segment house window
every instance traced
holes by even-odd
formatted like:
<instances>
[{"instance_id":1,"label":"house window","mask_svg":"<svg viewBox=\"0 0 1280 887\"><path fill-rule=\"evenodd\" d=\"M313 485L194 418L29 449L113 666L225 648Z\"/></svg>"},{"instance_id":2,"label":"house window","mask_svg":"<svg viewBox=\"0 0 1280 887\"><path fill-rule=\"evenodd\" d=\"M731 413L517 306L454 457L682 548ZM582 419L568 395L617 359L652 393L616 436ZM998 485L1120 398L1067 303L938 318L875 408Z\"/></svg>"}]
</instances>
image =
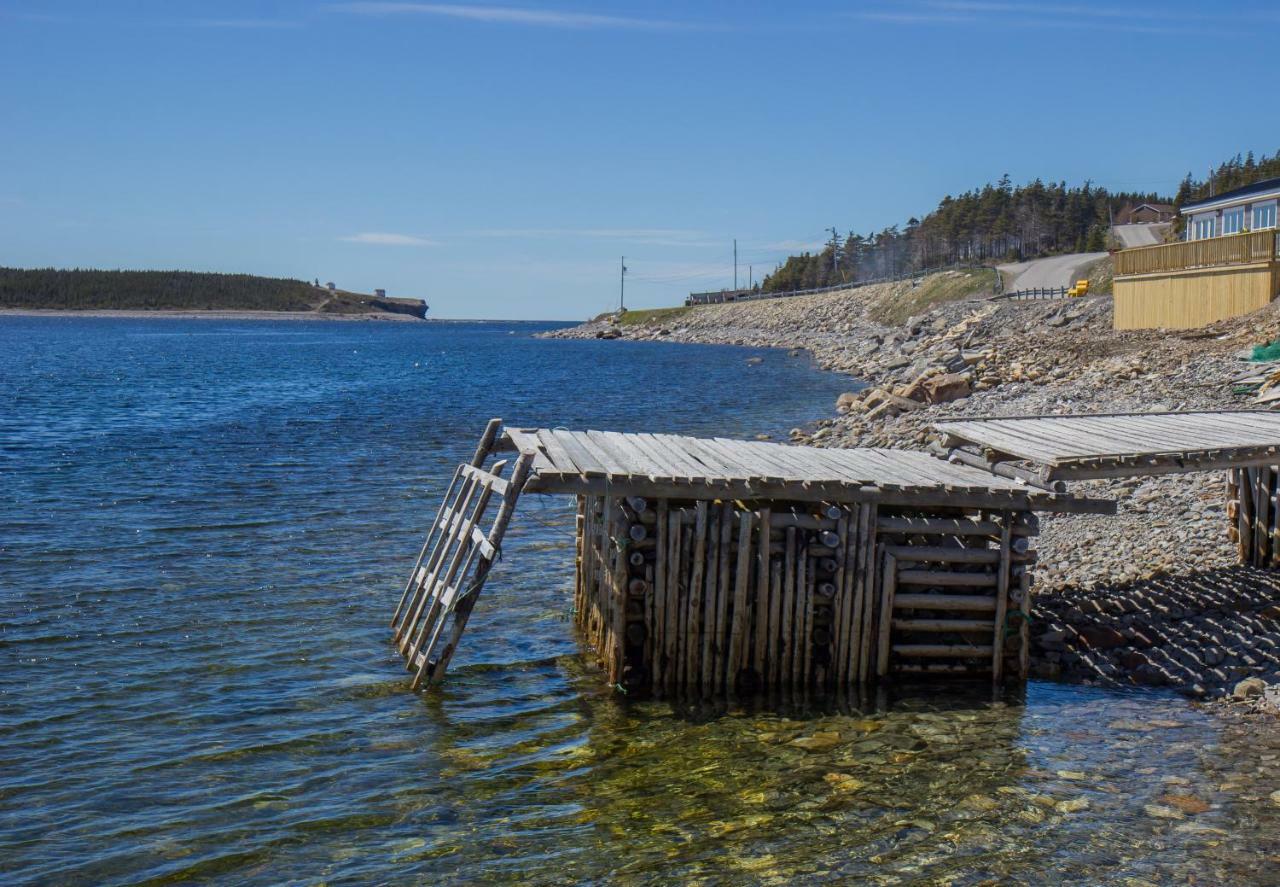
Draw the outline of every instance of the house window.
<instances>
[{"instance_id":1,"label":"house window","mask_svg":"<svg viewBox=\"0 0 1280 887\"><path fill-rule=\"evenodd\" d=\"M1268 204L1254 205L1252 215L1252 230L1276 227L1277 219L1277 204L1274 202Z\"/></svg>"},{"instance_id":2,"label":"house window","mask_svg":"<svg viewBox=\"0 0 1280 887\"><path fill-rule=\"evenodd\" d=\"M1236 208L1224 211L1222 218L1222 231L1223 235L1239 233L1244 228L1244 217L1245 213L1243 208Z\"/></svg>"},{"instance_id":3,"label":"house window","mask_svg":"<svg viewBox=\"0 0 1280 887\"><path fill-rule=\"evenodd\" d=\"M1197 217L1194 221L1193 232L1195 240L1206 239L1215 236L1215 218L1211 215Z\"/></svg>"}]
</instances>

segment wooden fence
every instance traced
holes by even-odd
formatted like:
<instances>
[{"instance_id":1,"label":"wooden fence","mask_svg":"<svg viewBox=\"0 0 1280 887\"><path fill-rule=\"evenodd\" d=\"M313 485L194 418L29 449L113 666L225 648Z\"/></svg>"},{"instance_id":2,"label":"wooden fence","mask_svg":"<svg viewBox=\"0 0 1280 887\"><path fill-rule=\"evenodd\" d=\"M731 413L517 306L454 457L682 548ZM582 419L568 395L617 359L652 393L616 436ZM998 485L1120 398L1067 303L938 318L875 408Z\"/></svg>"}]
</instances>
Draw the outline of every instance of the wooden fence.
<instances>
[{"instance_id":1,"label":"wooden fence","mask_svg":"<svg viewBox=\"0 0 1280 887\"><path fill-rule=\"evenodd\" d=\"M1244 234L1237 234L1192 241L1122 250L1114 255L1115 276L1123 276L1274 261L1277 259L1277 230L1267 230Z\"/></svg>"}]
</instances>

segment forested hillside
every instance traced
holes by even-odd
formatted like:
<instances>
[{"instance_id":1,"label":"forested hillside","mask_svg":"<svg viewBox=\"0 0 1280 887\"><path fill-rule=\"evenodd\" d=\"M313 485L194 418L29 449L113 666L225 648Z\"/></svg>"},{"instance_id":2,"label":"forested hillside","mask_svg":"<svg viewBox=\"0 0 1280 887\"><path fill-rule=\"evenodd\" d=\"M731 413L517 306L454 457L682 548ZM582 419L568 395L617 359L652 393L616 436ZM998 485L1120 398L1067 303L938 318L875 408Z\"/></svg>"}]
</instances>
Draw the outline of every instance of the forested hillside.
<instances>
[{"instance_id":1,"label":"forested hillside","mask_svg":"<svg viewBox=\"0 0 1280 887\"><path fill-rule=\"evenodd\" d=\"M262 277L253 275L174 271L121 271L0 268L0 308L19 309L99 310L212 310L317 312L351 314L383 311L425 316L425 307L417 300L381 299L342 291L332 293L300 280Z\"/></svg>"},{"instance_id":2,"label":"forested hillside","mask_svg":"<svg viewBox=\"0 0 1280 887\"><path fill-rule=\"evenodd\" d=\"M844 238L834 238L819 252L792 256L762 282L764 291L785 291L891 277L928 269L1018 260L1060 253L1105 250L1111 216L1126 206L1146 202L1184 204L1268 178L1280 177L1280 152L1270 155L1239 154L1221 164L1202 180L1188 173L1173 198L1155 193L1111 192L1088 183L1071 189L1063 182L1047 184L1040 180L1015 188L1006 174L999 182L956 196L945 196L935 209L921 219L911 218L904 227L894 226L865 235L850 231Z\"/></svg>"},{"instance_id":3,"label":"forested hillside","mask_svg":"<svg viewBox=\"0 0 1280 887\"><path fill-rule=\"evenodd\" d=\"M1170 198L1151 193L1112 192L1086 184L1070 188L1063 182L1047 184L1040 180L1015 188L1007 175L995 184L944 199L923 219L911 218L902 229L896 225L865 236L851 231L844 239L833 238L820 253L792 256L762 283L765 291L779 291L890 277L919 270L1037 257L1059 253L1105 249L1110 216L1128 204L1144 202L1168 202Z\"/></svg>"}]
</instances>

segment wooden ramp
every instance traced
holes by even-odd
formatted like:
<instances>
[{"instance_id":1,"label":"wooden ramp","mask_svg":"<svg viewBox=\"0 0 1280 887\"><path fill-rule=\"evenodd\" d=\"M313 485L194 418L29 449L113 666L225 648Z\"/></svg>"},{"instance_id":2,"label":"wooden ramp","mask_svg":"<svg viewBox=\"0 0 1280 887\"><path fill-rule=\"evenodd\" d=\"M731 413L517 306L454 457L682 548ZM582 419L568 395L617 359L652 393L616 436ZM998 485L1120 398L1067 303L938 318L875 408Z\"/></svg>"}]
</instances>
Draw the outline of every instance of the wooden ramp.
<instances>
[{"instance_id":1,"label":"wooden ramp","mask_svg":"<svg viewBox=\"0 0 1280 887\"><path fill-rule=\"evenodd\" d=\"M532 454L521 454L509 481L502 478L507 461L498 461L488 471L482 467L494 445L501 421L492 419L470 464L459 465L431 526L391 623L397 648L413 675L412 688L437 684L443 677L484 583L501 549L501 543L532 463ZM487 513L496 500L498 509L486 533L482 528Z\"/></svg>"}]
</instances>

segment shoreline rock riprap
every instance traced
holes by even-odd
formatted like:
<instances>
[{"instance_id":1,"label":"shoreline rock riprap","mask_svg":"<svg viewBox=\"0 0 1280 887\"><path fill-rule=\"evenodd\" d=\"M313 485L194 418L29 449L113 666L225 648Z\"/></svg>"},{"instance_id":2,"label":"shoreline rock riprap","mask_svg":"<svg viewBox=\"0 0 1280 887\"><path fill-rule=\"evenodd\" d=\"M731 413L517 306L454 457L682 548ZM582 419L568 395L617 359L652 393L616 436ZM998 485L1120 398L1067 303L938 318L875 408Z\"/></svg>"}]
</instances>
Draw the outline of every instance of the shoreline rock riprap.
<instances>
[{"instance_id":1,"label":"shoreline rock riprap","mask_svg":"<svg viewBox=\"0 0 1280 887\"><path fill-rule=\"evenodd\" d=\"M858 380L837 402L835 415L791 433L792 442L827 447L874 446L919 449L930 443L929 425L951 417L1229 408L1246 406L1251 395L1236 393L1230 381L1248 370L1241 349L1280 337L1280 307L1271 308L1201 330L1114 332L1109 298L1035 302L954 301L943 304L896 327L870 321L868 309L909 293L909 282L818 295L700 307L645 323L619 324L609 317L546 335L563 338L614 338L803 349L822 367ZM1239 566L1227 532L1220 472L1075 483L1072 492L1118 499L1117 516L1055 515L1042 518L1033 630L1036 664L1041 673L1104 683L1171 687L1193 696L1232 699L1265 709L1280 693L1260 690L1280 682L1280 576Z\"/></svg>"}]
</instances>

